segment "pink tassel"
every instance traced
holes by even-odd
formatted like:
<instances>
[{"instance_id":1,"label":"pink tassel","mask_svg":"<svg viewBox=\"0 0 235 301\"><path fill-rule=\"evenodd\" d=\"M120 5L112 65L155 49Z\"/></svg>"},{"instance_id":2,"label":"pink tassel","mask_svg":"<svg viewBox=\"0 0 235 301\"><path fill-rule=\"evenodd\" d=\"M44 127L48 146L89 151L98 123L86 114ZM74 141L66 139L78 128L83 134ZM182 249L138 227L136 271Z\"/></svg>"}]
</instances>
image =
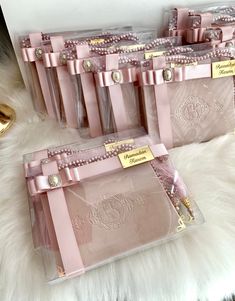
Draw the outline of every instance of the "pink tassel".
<instances>
[{"instance_id":1,"label":"pink tassel","mask_svg":"<svg viewBox=\"0 0 235 301\"><path fill-rule=\"evenodd\" d=\"M180 211L180 204L182 203L186 208L189 214L193 219L194 217L193 211L191 207L191 206L187 193L186 187L184 183L178 173L178 172L168 160L162 161L153 160L151 163L152 166L159 179L166 191L170 199L178 212Z\"/></svg>"}]
</instances>

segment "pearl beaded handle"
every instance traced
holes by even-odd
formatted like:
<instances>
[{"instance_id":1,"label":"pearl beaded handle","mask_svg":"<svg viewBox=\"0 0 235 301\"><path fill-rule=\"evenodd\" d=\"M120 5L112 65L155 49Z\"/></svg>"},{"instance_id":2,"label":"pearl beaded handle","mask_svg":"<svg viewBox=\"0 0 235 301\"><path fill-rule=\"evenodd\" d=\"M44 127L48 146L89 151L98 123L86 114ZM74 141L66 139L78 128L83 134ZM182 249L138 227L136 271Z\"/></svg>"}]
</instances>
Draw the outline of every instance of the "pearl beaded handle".
<instances>
[{"instance_id":1,"label":"pearl beaded handle","mask_svg":"<svg viewBox=\"0 0 235 301\"><path fill-rule=\"evenodd\" d=\"M223 22L225 25L228 24L235 22L235 17L231 16L235 11L235 7L231 6L232 7L219 8L221 7L214 9L202 11L189 10L188 16L190 17L197 16L201 13L209 13L213 14L213 22L215 23L219 21L219 22ZM173 9L175 10L172 10L171 15L169 19L168 29L169 31L173 30L177 30L177 24L178 18L177 9ZM199 19L194 19L192 25L195 29L195 27L200 27L201 23L200 17Z\"/></svg>"},{"instance_id":2,"label":"pearl beaded handle","mask_svg":"<svg viewBox=\"0 0 235 301\"><path fill-rule=\"evenodd\" d=\"M194 57L189 57L185 55L175 55L166 57L166 62L170 63L185 64L189 64L196 63L210 59L215 58L221 58L225 57L227 58L231 58L235 55L233 55L231 50L229 49L216 49L214 50L209 52L203 55L193 56Z\"/></svg>"},{"instance_id":3,"label":"pearl beaded handle","mask_svg":"<svg viewBox=\"0 0 235 301\"><path fill-rule=\"evenodd\" d=\"M148 67L150 63L148 58L148 60L144 59L142 60L137 57L132 57L130 58L126 56L123 56L119 58L119 63L124 64L128 64L128 63L134 66L138 66L142 65L144 67ZM185 53L192 53L193 51L193 49L192 48L183 46L178 46L180 47L173 47L172 49L165 51L162 55L167 56L180 55L178 54Z\"/></svg>"},{"instance_id":4,"label":"pearl beaded handle","mask_svg":"<svg viewBox=\"0 0 235 301\"><path fill-rule=\"evenodd\" d=\"M91 46L90 51L100 55L105 55L117 53L131 53L140 51L144 51L153 49L153 48L165 45L169 45L169 47L173 47L173 44L171 39L169 38L157 38L148 43L147 43L144 45L136 45L136 47L130 47L130 48L123 46L125 47L116 47L112 49L106 48L102 48L94 46Z\"/></svg>"},{"instance_id":5,"label":"pearl beaded handle","mask_svg":"<svg viewBox=\"0 0 235 301\"><path fill-rule=\"evenodd\" d=\"M102 56L110 54L125 54L138 53L150 50L156 48L160 46L164 46L169 45L170 50L167 51L168 55L173 54L185 53L194 51L189 47L174 47L173 49L173 43L171 38L158 38L145 45L135 45L137 46L130 49L129 49L124 46L125 47L118 47L110 49L106 48L101 48L93 46L90 46L90 51ZM63 55L64 59L64 63L66 63L66 60L75 60L76 58L76 51L74 47L74 46L69 49L69 48L66 49L61 52L61 58ZM123 56L119 58L119 63L125 64L129 63L134 66L136 66L140 65L140 59L137 57L133 57Z\"/></svg>"},{"instance_id":6,"label":"pearl beaded handle","mask_svg":"<svg viewBox=\"0 0 235 301\"><path fill-rule=\"evenodd\" d=\"M121 41L138 41L139 39L135 33L129 32L130 33L116 35L112 35L109 37L105 37L105 35L104 35L102 40L101 38L101 41L98 40L103 36L101 35L96 36L80 41L82 40L69 40L65 41L65 48L68 48L76 46L76 45L87 44L90 46L91 46L94 44L93 40L97 40L96 44L96 48L101 48L106 45L110 45L108 46L114 45Z\"/></svg>"},{"instance_id":7,"label":"pearl beaded handle","mask_svg":"<svg viewBox=\"0 0 235 301\"><path fill-rule=\"evenodd\" d=\"M235 17L228 15L218 15L220 16L215 16L213 20L213 22L219 22L217 21L221 22L226 23L231 23L235 22Z\"/></svg>"},{"instance_id":8,"label":"pearl beaded handle","mask_svg":"<svg viewBox=\"0 0 235 301\"><path fill-rule=\"evenodd\" d=\"M73 47L77 45L88 44L89 46L93 45L93 40L96 40L96 47L102 47L105 45L113 45L121 41L138 41L138 36L134 33L130 32L123 34L114 34L107 32L105 32L100 34L79 40L78 39L74 39L74 40L70 39L66 40L64 44L65 48L69 48ZM21 42L21 47L24 48L29 48L31 47L29 38L23 38ZM42 40L43 42L48 41L50 41L50 35L42 33Z\"/></svg>"},{"instance_id":9,"label":"pearl beaded handle","mask_svg":"<svg viewBox=\"0 0 235 301\"><path fill-rule=\"evenodd\" d=\"M129 151L137 147L130 144L123 144L118 146L113 150L108 152L107 151L104 155L94 156L93 156L88 159L78 159L79 154L79 151L77 154L75 153L68 158L67 162L59 162L58 167L59 170L61 170L68 167L78 167L92 163L104 160L116 156L121 153ZM82 154L82 150L80 153L81 154Z\"/></svg>"}]
</instances>

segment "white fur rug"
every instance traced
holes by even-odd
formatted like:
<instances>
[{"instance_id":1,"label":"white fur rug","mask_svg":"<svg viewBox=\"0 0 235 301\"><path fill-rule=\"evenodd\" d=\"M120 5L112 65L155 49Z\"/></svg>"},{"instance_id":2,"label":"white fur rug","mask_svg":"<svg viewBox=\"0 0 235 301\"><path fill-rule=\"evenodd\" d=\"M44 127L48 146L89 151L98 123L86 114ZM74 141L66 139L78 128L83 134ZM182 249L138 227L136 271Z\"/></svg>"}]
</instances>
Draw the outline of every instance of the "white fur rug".
<instances>
[{"instance_id":1,"label":"white fur rug","mask_svg":"<svg viewBox=\"0 0 235 301\"><path fill-rule=\"evenodd\" d=\"M79 138L76 130L60 129L56 123L47 120L43 121L39 120L33 111L30 98L26 92L19 83L19 76L15 67L15 62L0 65L0 100L15 108L17 115L17 120L14 126L4 137L0 138L0 295L0 301L116 301L185 301L208 300L215 301L231 295L235 290L235 136L231 134L201 145L191 145L176 149L171 152L173 161L184 178L205 216L206 222L203 226L185 234L176 240L90 272L81 277L66 281L60 284L52 285L46 284L42 265L39 257L33 250L28 206L22 164L22 154L53 145L75 141Z\"/></svg>"}]
</instances>

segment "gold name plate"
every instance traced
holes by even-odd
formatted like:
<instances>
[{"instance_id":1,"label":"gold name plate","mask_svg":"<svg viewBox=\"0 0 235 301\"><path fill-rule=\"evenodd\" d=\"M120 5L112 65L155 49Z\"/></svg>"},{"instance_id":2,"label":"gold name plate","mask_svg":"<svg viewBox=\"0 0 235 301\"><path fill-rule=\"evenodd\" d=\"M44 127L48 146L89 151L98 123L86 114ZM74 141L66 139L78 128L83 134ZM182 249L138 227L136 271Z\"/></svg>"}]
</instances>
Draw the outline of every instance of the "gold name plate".
<instances>
[{"instance_id":1,"label":"gold name plate","mask_svg":"<svg viewBox=\"0 0 235 301\"><path fill-rule=\"evenodd\" d=\"M90 40L90 44L93 45L99 44L104 42L106 40L103 38L98 38Z\"/></svg>"},{"instance_id":2,"label":"gold name plate","mask_svg":"<svg viewBox=\"0 0 235 301\"><path fill-rule=\"evenodd\" d=\"M234 76L235 74L235 60L228 60L224 61L216 62L212 63L212 78L218 78L230 76Z\"/></svg>"},{"instance_id":3,"label":"gold name plate","mask_svg":"<svg viewBox=\"0 0 235 301\"><path fill-rule=\"evenodd\" d=\"M123 145L124 144L132 144L130 145L134 144L134 139L128 139L124 140L111 143L106 144L104 145L105 147L106 152L109 152L114 150L119 146Z\"/></svg>"},{"instance_id":4,"label":"gold name plate","mask_svg":"<svg viewBox=\"0 0 235 301\"><path fill-rule=\"evenodd\" d=\"M197 62L193 62L193 63L182 64L178 63L172 63L170 64L171 68L173 68L185 66L196 66L199 64Z\"/></svg>"},{"instance_id":5,"label":"gold name plate","mask_svg":"<svg viewBox=\"0 0 235 301\"><path fill-rule=\"evenodd\" d=\"M150 59L154 57L158 57L163 55L165 52L166 51L152 51L150 52L145 52L144 54L144 58L146 59Z\"/></svg>"},{"instance_id":6,"label":"gold name plate","mask_svg":"<svg viewBox=\"0 0 235 301\"><path fill-rule=\"evenodd\" d=\"M141 164L152 160L154 159L154 157L149 147L150 146L144 146L133 150L122 153L121 152L118 156L119 158L123 168L126 168Z\"/></svg>"},{"instance_id":7,"label":"gold name plate","mask_svg":"<svg viewBox=\"0 0 235 301\"><path fill-rule=\"evenodd\" d=\"M125 51L125 50L129 50L138 51L139 49L140 47L140 49L144 48L145 44L136 44L134 45L127 45L123 46L125 45L118 47L121 49Z\"/></svg>"}]
</instances>

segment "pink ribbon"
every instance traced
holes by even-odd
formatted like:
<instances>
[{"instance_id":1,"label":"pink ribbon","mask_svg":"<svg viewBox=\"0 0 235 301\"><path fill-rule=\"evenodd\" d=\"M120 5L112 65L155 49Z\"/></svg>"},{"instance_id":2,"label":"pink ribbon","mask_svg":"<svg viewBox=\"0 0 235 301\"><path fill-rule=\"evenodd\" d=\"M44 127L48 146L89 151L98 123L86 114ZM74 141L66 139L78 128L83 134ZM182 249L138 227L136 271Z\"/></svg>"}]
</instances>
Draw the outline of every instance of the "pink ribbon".
<instances>
[{"instance_id":1,"label":"pink ribbon","mask_svg":"<svg viewBox=\"0 0 235 301\"><path fill-rule=\"evenodd\" d=\"M86 72L83 66L84 59L76 59L74 60L68 60L67 62L68 70L71 75L82 74L82 73L86 73Z\"/></svg>"},{"instance_id":2,"label":"pink ribbon","mask_svg":"<svg viewBox=\"0 0 235 301\"><path fill-rule=\"evenodd\" d=\"M69 213L63 189L58 189L47 191L47 196L51 215L58 244L66 276L78 275L84 273L84 267L74 232ZM50 162L52 163L42 165L43 176L47 176L53 173L58 173L58 168L56 162Z\"/></svg>"},{"instance_id":3,"label":"pink ribbon","mask_svg":"<svg viewBox=\"0 0 235 301\"><path fill-rule=\"evenodd\" d=\"M186 34L185 38L187 42L192 44L193 43L203 42L205 41L205 37L204 34L207 28L205 27L201 27L199 28L192 28L187 30L186 33Z\"/></svg>"},{"instance_id":4,"label":"pink ribbon","mask_svg":"<svg viewBox=\"0 0 235 301\"><path fill-rule=\"evenodd\" d=\"M49 174L36 176L31 179L28 179L28 189L31 196L35 195L73 185L96 176L100 176L108 173L117 171L123 168L118 157L113 157L104 160L91 163L88 165L77 167L68 167L60 171L53 174L53 171L50 171ZM157 144L149 147L154 157L158 157L169 154L163 144ZM56 187L51 187L49 181L49 175L57 176L61 183ZM44 165L51 166L58 163L54 161L47 164L42 164L42 169L44 169Z\"/></svg>"},{"instance_id":5,"label":"pink ribbon","mask_svg":"<svg viewBox=\"0 0 235 301\"><path fill-rule=\"evenodd\" d=\"M188 43L192 43L205 42L206 37L205 36L205 31L208 30L208 27L203 27L203 26L199 28L192 28L187 30L186 39L186 40ZM233 36L234 28L230 26L220 26L222 27L215 26L211 26L209 27L213 30L220 30L221 32L220 40L218 41L222 42L229 41L233 39Z\"/></svg>"},{"instance_id":6,"label":"pink ribbon","mask_svg":"<svg viewBox=\"0 0 235 301\"><path fill-rule=\"evenodd\" d=\"M207 78L211 77L211 64L202 64L200 65L194 65L175 67L170 69L172 73L172 79L169 81L165 81L163 75L163 73L164 69L154 70L149 70L142 72L141 77L141 78L143 85L158 85L167 84L173 82L180 82L185 80L189 80L203 78Z\"/></svg>"},{"instance_id":7,"label":"pink ribbon","mask_svg":"<svg viewBox=\"0 0 235 301\"><path fill-rule=\"evenodd\" d=\"M120 82L119 80L118 84L132 83L137 81L137 69L135 68L126 68L124 69L111 71L99 72L97 73L97 77L98 85L101 87L105 87L117 84L113 79L112 76L113 72L118 72L120 75Z\"/></svg>"},{"instance_id":8,"label":"pink ribbon","mask_svg":"<svg viewBox=\"0 0 235 301\"><path fill-rule=\"evenodd\" d=\"M97 137L102 135L102 129L99 110L96 90L94 76L93 72L86 71L83 67L84 60L89 59L90 53L90 49L88 45L77 45L76 50L78 59L74 61L69 61L68 68L70 74L80 74L81 82L83 91L84 99L87 115L89 127L89 132L91 137Z\"/></svg>"},{"instance_id":9,"label":"pink ribbon","mask_svg":"<svg viewBox=\"0 0 235 301\"><path fill-rule=\"evenodd\" d=\"M60 53L58 52L56 53L44 53L43 55L43 59L44 65L46 68L57 67L62 65L62 64L60 60Z\"/></svg>"},{"instance_id":10,"label":"pink ribbon","mask_svg":"<svg viewBox=\"0 0 235 301\"><path fill-rule=\"evenodd\" d=\"M23 61L26 62L34 62L38 60L40 60L36 57L35 52L37 48L23 48L21 49L22 53Z\"/></svg>"}]
</instances>

